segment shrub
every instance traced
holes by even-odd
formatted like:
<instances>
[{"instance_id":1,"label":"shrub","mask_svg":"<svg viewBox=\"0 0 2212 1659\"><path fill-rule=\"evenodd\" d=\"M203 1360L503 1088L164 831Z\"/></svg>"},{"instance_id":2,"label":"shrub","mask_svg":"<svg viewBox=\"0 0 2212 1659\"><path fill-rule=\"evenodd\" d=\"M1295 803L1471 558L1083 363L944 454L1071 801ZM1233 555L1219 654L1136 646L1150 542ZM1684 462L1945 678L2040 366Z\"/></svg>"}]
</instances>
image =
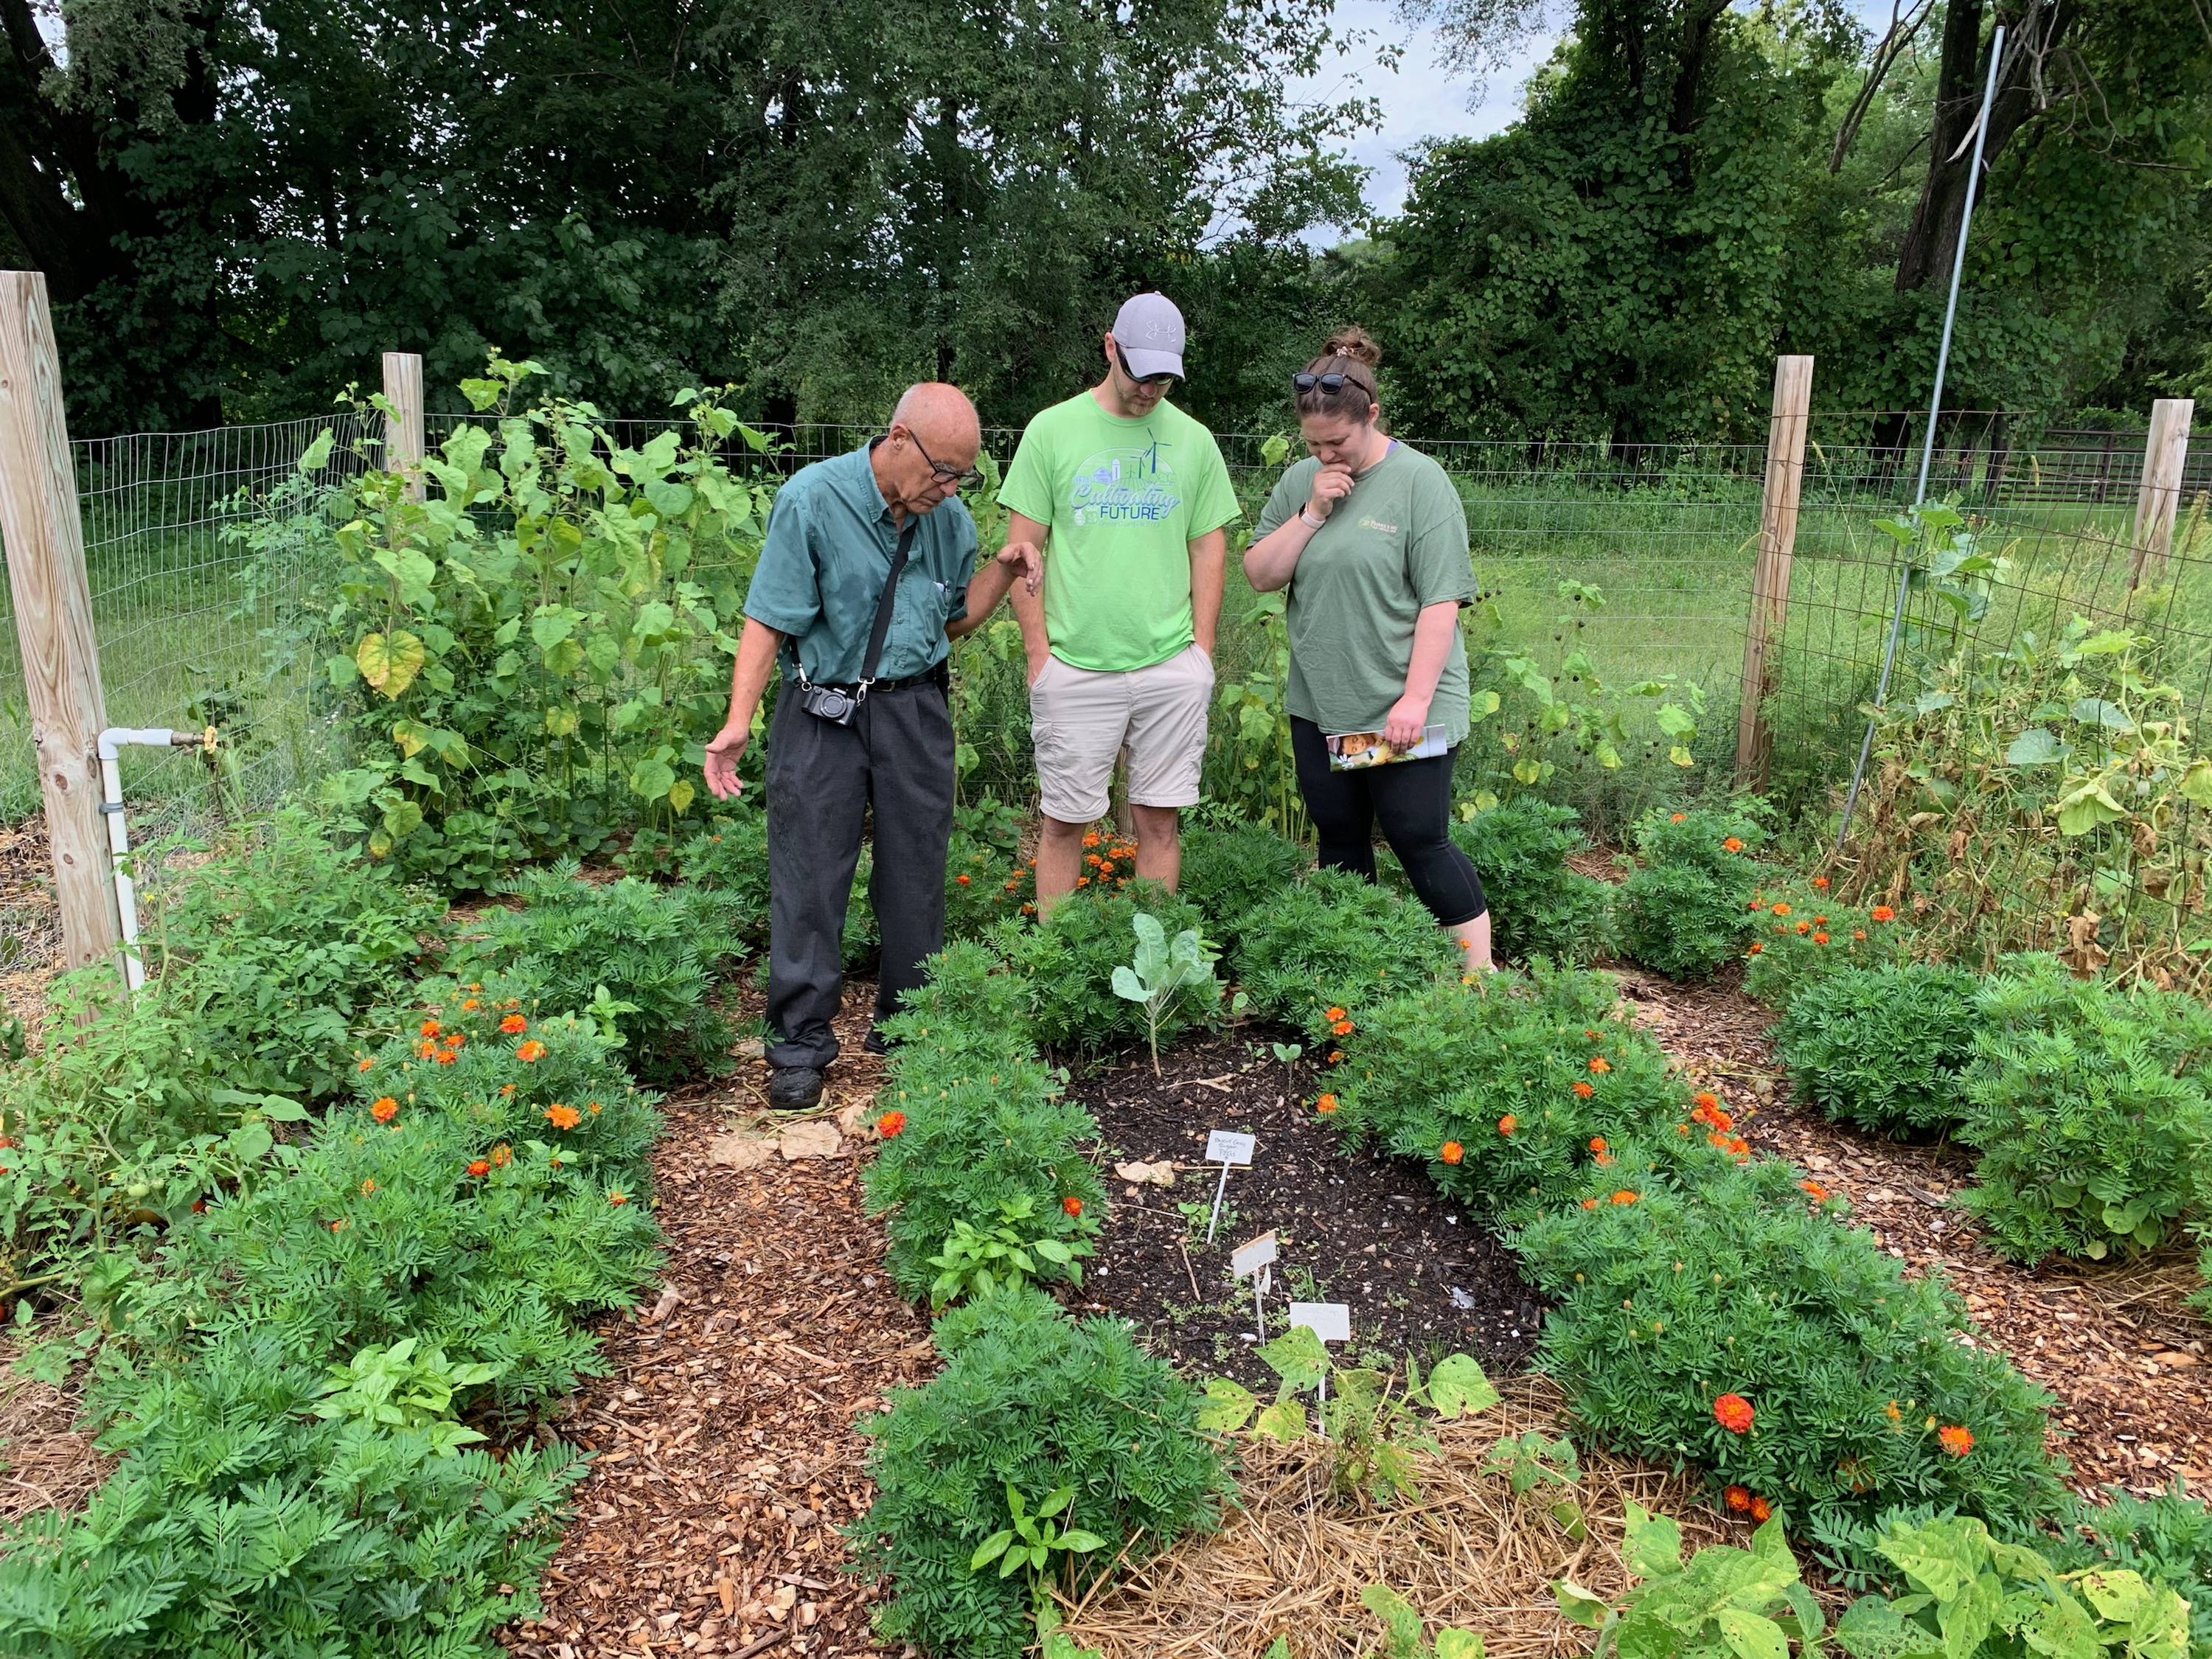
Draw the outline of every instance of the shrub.
<instances>
[{"instance_id":1,"label":"shrub","mask_svg":"<svg viewBox=\"0 0 2212 1659\"><path fill-rule=\"evenodd\" d=\"M1786 1010L1798 994L1844 970L1900 963L1909 959L1909 935L1884 906L1884 918L1878 921L1867 910L1837 904L1819 888L1795 882L1783 886L1754 889L1747 911L1752 921L1743 986L1746 994L1778 1010Z\"/></svg>"},{"instance_id":2,"label":"shrub","mask_svg":"<svg viewBox=\"0 0 2212 1659\"><path fill-rule=\"evenodd\" d=\"M1563 963L1584 963L1610 954L1617 944L1612 886L1567 867L1566 855L1589 850L1574 810L1523 794L1453 825L1450 835L1476 866L1489 902L1494 950L1501 956L1519 961L1537 953Z\"/></svg>"},{"instance_id":3,"label":"shrub","mask_svg":"<svg viewBox=\"0 0 2212 1659\"><path fill-rule=\"evenodd\" d=\"M863 1421L877 1500L851 1531L860 1570L890 1575L895 1589L876 1620L882 1638L981 1659L1015 1659L1033 1644L1030 1587L993 1565L970 1570L977 1546L1009 1525L1006 1486L1034 1499L1067 1486L1075 1492L1060 1521L1104 1537L1105 1547L1083 1558L1070 1589L1079 1597L1133 1544L1127 1559L1139 1563L1189 1528L1211 1522L1227 1485L1214 1444L1196 1429L1200 1395L1165 1362L1142 1353L1126 1324L1105 1318L1073 1323L1042 1293L1029 1290L983 1298L944 1316L935 1334L948 1363L924 1389L896 1390L887 1411Z\"/></svg>"},{"instance_id":4,"label":"shrub","mask_svg":"<svg viewBox=\"0 0 2212 1659\"><path fill-rule=\"evenodd\" d=\"M1245 823L1224 828L1195 822L1186 826L1182 836L1182 859L1178 892L1211 921L1224 946L1235 946L1243 917L1255 908L1273 898L1297 881L1309 864L1304 849L1267 828Z\"/></svg>"},{"instance_id":5,"label":"shrub","mask_svg":"<svg viewBox=\"0 0 2212 1659\"><path fill-rule=\"evenodd\" d=\"M1007 1206L1026 1204L1028 1237L1080 1242L1103 1221L1106 1194L1096 1170L1076 1148L1098 1133L1091 1115L1060 1095L1055 1079L1031 1054L994 1057L971 1049L945 1054L915 1043L896 1052L890 1080L877 1097L881 1111L902 1113L904 1119L862 1176L869 1211L890 1214L887 1268L903 1294L918 1300L937 1276L930 1263L963 1220L985 1231L997 1225ZM1044 1261L1039 1277L1065 1277L1064 1269Z\"/></svg>"},{"instance_id":6,"label":"shrub","mask_svg":"<svg viewBox=\"0 0 2212 1659\"><path fill-rule=\"evenodd\" d=\"M1236 975L1256 1012L1299 1024L1318 1038L1334 1035L1326 1010L1342 1007L1357 1021L1373 1006L1458 970L1461 952L1425 908L1340 871L1318 870L1246 915L1235 960Z\"/></svg>"},{"instance_id":7,"label":"shrub","mask_svg":"<svg viewBox=\"0 0 2212 1659\"><path fill-rule=\"evenodd\" d=\"M680 879L688 886L716 893L725 901L722 913L732 933L749 948L758 949L767 941L769 916L769 894L765 811L755 808L716 819L685 841L678 851L677 866Z\"/></svg>"},{"instance_id":8,"label":"shrub","mask_svg":"<svg viewBox=\"0 0 2212 1659\"><path fill-rule=\"evenodd\" d=\"M465 936L452 957L456 975L504 974L534 988L544 1006L566 1012L588 1008L604 985L612 1000L633 1005L618 1017L632 1068L649 1081L678 1081L702 1071L715 1076L730 1070L734 1028L709 1000L715 969L735 951L731 908L715 890L656 887L629 877L603 884L580 879L573 864L526 872L506 885L526 907L486 912L481 937Z\"/></svg>"},{"instance_id":9,"label":"shrub","mask_svg":"<svg viewBox=\"0 0 2212 1659\"><path fill-rule=\"evenodd\" d=\"M1034 876L1025 866L1017 866L1012 856L994 843L956 829L949 848L946 871L945 936L949 940L981 939L998 923L1022 915L1024 905L1033 900Z\"/></svg>"},{"instance_id":10,"label":"shrub","mask_svg":"<svg viewBox=\"0 0 2212 1659\"><path fill-rule=\"evenodd\" d=\"M2060 1497L2054 1468L2042 1447L2050 1396L2024 1380L2001 1356L1965 1345L1966 1312L1954 1292L1937 1278L1913 1279L1863 1231L1840 1226L1808 1202L1787 1165L1765 1161L1703 1180L1694 1194L1654 1189L1632 1204L1567 1208L1527 1226L1516 1241L1525 1263L1554 1304L1547 1317L1542 1362L1570 1392L1574 1418L1601 1441L1637 1455L1700 1462L1716 1482L1741 1486L1798 1516L1838 1512L1869 1521L1881 1510L1914 1504L1946 1504L1996 1522L2025 1522L2049 1510ZM1942 1430L1969 1432L1962 1455L1948 1449Z\"/></svg>"},{"instance_id":11,"label":"shrub","mask_svg":"<svg viewBox=\"0 0 2212 1659\"><path fill-rule=\"evenodd\" d=\"M2207 1158L2212 1155L2212 1105L2203 1070L2212 1054L2212 1011L2187 995L2071 981L2054 958L2015 958L1982 989L1977 1008L1989 1030L1965 1084L1968 1107L1958 1138L1980 1150L1976 1186L1960 1198L1981 1219L1996 1249L2031 1263L2054 1253L2101 1260L2112 1249L2154 1249L2199 1199Z\"/></svg>"},{"instance_id":12,"label":"shrub","mask_svg":"<svg viewBox=\"0 0 2212 1659\"><path fill-rule=\"evenodd\" d=\"M1751 857L1765 842L1764 830L1747 811L1699 809L1686 811L1650 813L1637 826L1636 839L1642 865L1622 886L1620 896L1622 938L1629 954L1647 968L1680 980L1702 978L1741 953L1750 927L1750 902L1758 872Z\"/></svg>"},{"instance_id":13,"label":"shrub","mask_svg":"<svg viewBox=\"0 0 2212 1659\"><path fill-rule=\"evenodd\" d=\"M2033 1540L2057 1571L2069 1572L2111 1567L2136 1572L2150 1582L2176 1590L2190 1604L2190 1653L2212 1651L2212 1512L2202 1500L2187 1496L2179 1479L2170 1492L2142 1498L2114 1486L2105 1488L2100 1501L2089 1503L2069 1493L2056 1521L2059 1534L2054 1539L2039 1536Z\"/></svg>"},{"instance_id":14,"label":"shrub","mask_svg":"<svg viewBox=\"0 0 2212 1659\"><path fill-rule=\"evenodd\" d=\"M1112 987L1113 970L1128 961L1136 945L1133 919L1140 912L1154 917L1170 938L1189 928L1204 928L1204 920L1192 905L1152 883L1135 883L1127 891L1084 889L1063 896L1042 926L1004 925L994 939L1011 964L1030 979L1033 994L1032 1026L1035 1040L1049 1046L1093 1053L1113 1045L1145 1039L1148 1027L1143 1009L1116 996ZM1184 998L1160 1030L1164 1038L1188 1028L1212 1008Z\"/></svg>"},{"instance_id":15,"label":"shrub","mask_svg":"<svg viewBox=\"0 0 2212 1659\"><path fill-rule=\"evenodd\" d=\"M191 994L209 1048L222 1054L234 1087L315 1098L331 1098L343 1091L354 1039L374 1027L392 1030L421 946L416 936L438 927L444 902L395 878L391 871L334 843L324 822L295 806L255 827L185 879L160 928L166 955L191 964Z\"/></svg>"},{"instance_id":16,"label":"shrub","mask_svg":"<svg viewBox=\"0 0 2212 1659\"><path fill-rule=\"evenodd\" d=\"M1978 1024L1975 1005L1978 977L1961 969L1913 963L1837 971L1792 1000L1776 1031L1775 1043L1799 1097L1817 1104L1828 1117L1898 1133L1940 1128L1954 1121L1965 1109L1961 1075L1972 1059Z\"/></svg>"}]
</instances>

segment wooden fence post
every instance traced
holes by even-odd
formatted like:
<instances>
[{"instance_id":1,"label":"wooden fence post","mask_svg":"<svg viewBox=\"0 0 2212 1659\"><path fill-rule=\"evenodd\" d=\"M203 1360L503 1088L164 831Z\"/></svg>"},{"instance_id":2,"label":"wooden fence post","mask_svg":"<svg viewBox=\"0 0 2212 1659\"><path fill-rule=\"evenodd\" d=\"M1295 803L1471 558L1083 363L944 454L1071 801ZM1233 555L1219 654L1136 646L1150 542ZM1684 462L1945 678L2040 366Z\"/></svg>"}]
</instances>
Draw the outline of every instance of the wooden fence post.
<instances>
[{"instance_id":1,"label":"wooden fence post","mask_svg":"<svg viewBox=\"0 0 2212 1659\"><path fill-rule=\"evenodd\" d=\"M385 465L388 470L409 471L408 495L416 501L423 499L424 486L421 466L426 453L424 419L422 361L419 354L388 352L382 355L384 393L393 411L386 419Z\"/></svg>"},{"instance_id":2,"label":"wooden fence post","mask_svg":"<svg viewBox=\"0 0 2212 1659\"><path fill-rule=\"evenodd\" d=\"M1735 761L1736 779L1745 787L1764 787L1772 739L1763 719L1764 699L1772 690L1773 661L1785 622L1807 440L1814 357L1789 355L1777 359L1759 543L1747 623Z\"/></svg>"},{"instance_id":3,"label":"wooden fence post","mask_svg":"<svg viewBox=\"0 0 2212 1659\"><path fill-rule=\"evenodd\" d=\"M59 362L43 272L0 270L0 516L63 930L65 965L74 969L113 957L120 939L112 894L112 869L100 815L96 740L105 725L104 703L92 618L76 470L66 428Z\"/></svg>"},{"instance_id":4,"label":"wooden fence post","mask_svg":"<svg viewBox=\"0 0 2212 1659\"><path fill-rule=\"evenodd\" d=\"M2154 556L2159 578L2166 574L2182 483L2194 404L2192 399L2158 399L2154 402L2141 478L2133 538L2134 555L2130 587L2140 585L2147 563Z\"/></svg>"}]
</instances>

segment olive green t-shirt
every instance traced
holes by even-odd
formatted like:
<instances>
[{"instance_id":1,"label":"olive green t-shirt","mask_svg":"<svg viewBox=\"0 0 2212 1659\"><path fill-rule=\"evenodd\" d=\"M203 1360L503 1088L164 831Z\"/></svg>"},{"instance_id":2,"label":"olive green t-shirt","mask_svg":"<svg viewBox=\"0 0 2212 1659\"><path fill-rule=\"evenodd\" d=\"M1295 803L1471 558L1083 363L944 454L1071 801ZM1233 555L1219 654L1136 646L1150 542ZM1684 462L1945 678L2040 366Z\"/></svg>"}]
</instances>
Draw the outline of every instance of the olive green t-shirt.
<instances>
[{"instance_id":1,"label":"olive green t-shirt","mask_svg":"<svg viewBox=\"0 0 2212 1659\"><path fill-rule=\"evenodd\" d=\"M1449 477L1434 459L1399 444L1363 475L1306 544L1288 587L1286 611L1291 667L1285 700L1288 712L1312 721L1328 734L1379 731L1404 690L1419 612L1428 605L1471 602L1476 592L1463 503ZM1469 675L1462 639L1455 629L1426 720L1446 727L1449 744L1463 740L1468 730ZM1258 520L1255 541L1297 515L1307 501L1320 464L1310 458L1287 469Z\"/></svg>"},{"instance_id":2,"label":"olive green t-shirt","mask_svg":"<svg viewBox=\"0 0 2212 1659\"><path fill-rule=\"evenodd\" d=\"M1143 419L1113 416L1087 392L1037 413L1023 434L998 499L1002 505L1050 528L1042 594L1052 653L1074 666L1100 672L1126 672L1166 661L1194 642L1189 542L1238 518L1239 507L1215 440L1201 422L1164 402Z\"/></svg>"}]
</instances>

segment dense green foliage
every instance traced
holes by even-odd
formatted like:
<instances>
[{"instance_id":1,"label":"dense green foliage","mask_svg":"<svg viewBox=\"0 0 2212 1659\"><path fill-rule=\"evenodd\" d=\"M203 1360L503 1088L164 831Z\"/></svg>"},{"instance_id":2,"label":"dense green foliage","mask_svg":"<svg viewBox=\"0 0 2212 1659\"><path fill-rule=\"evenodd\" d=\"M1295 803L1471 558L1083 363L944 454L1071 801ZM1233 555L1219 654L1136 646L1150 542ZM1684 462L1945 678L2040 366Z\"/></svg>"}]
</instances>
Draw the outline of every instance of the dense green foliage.
<instances>
[{"instance_id":1,"label":"dense green foliage","mask_svg":"<svg viewBox=\"0 0 2212 1659\"><path fill-rule=\"evenodd\" d=\"M1206 921L1190 902L1150 883L1133 883L1127 890L1091 887L1065 895L1042 926L1009 921L993 935L994 943L1014 969L1029 978L1032 998L1030 1024L1034 1040L1053 1049L1093 1054L1108 1048L1145 1040L1148 1032L1143 1008L1114 994L1112 970L1130 960L1136 944L1132 919L1140 912L1155 917L1170 937L1191 928L1205 931ZM1188 996L1175 1002L1159 1031L1163 1039L1212 1015L1212 1001Z\"/></svg>"},{"instance_id":2,"label":"dense green foliage","mask_svg":"<svg viewBox=\"0 0 2212 1659\"><path fill-rule=\"evenodd\" d=\"M1897 1133L1934 1130L1955 1122L1966 1109L1960 1076L1974 1055L1979 1021L1976 1010L1978 976L1958 968L1910 963L1838 971L1792 1000L1775 1034L1777 1053L1790 1073L1793 1091L1832 1119Z\"/></svg>"},{"instance_id":3,"label":"dense green foliage","mask_svg":"<svg viewBox=\"0 0 2212 1659\"><path fill-rule=\"evenodd\" d=\"M1751 900L1752 939L1742 986L1747 994L1778 1010L1787 1010L1799 994L1846 970L1901 963L1910 959L1910 936L1888 906L1877 906L1884 913L1879 920L1869 909L1844 904L1831 897L1826 878L1755 888Z\"/></svg>"},{"instance_id":4,"label":"dense green foliage","mask_svg":"<svg viewBox=\"0 0 2212 1659\"><path fill-rule=\"evenodd\" d=\"M157 935L170 964L191 963L187 984L204 1044L222 1057L232 1087L317 1098L336 1096L346 1084L355 1036L373 1023L393 1030L423 933L437 929L443 903L394 879L390 871L333 843L325 823L295 806L246 831L195 871L162 919Z\"/></svg>"},{"instance_id":5,"label":"dense green foliage","mask_svg":"<svg viewBox=\"0 0 2212 1659\"><path fill-rule=\"evenodd\" d=\"M1472 860L1483 882L1492 918L1493 949L1498 956L1518 962L1538 953L1563 963L1584 963L1610 954L1614 945L1613 892L1608 884L1568 867L1566 856L1589 849L1572 809L1522 794L1452 825L1451 836Z\"/></svg>"},{"instance_id":6,"label":"dense green foliage","mask_svg":"<svg viewBox=\"0 0 2212 1659\"><path fill-rule=\"evenodd\" d=\"M1246 914L1234 959L1235 976L1258 1013L1297 1024L1320 1039L1333 1035L1332 1007L1358 1020L1373 1006L1458 968L1459 951L1424 908L1342 871L1317 870Z\"/></svg>"},{"instance_id":7,"label":"dense green foliage","mask_svg":"<svg viewBox=\"0 0 2212 1659\"><path fill-rule=\"evenodd\" d=\"M861 1568L891 1575L895 1593L877 1616L880 1636L980 1659L1015 1659L1034 1642L1028 1583L969 1564L977 1546L1009 1523L1005 1487L1036 1496L1072 1485L1071 1522L1109 1540L1078 1570L1077 1595L1132 1541L1129 1560L1139 1561L1212 1517L1225 1484L1216 1450L1197 1428L1199 1395L1167 1362L1142 1353L1126 1323L1104 1318L1073 1322L1042 1294L1030 1290L984 1298L941 1317L934 1333L947 1364L926 1388L897 1391L887 1411L865 1421L878 1499L851 1530Z\"/></svg>"},{"instance_id":8,"label":"dense green foliage","mask_svg":"<svg viewBox=\"0 0 2212 1659\"><path fill-rule=\"evenodd\" d=\"M1958 1137L1980 1152L1976 1186L1962 1195L1996 1249L2032 1263L2054 1253L2094 1258L2156 1247L2199 1200L2212 1147L2212 1096L2208 1096L2206 1067L2212 1060L2212 1012L2193 997L2075 980L2054 957L2024 957L1984 984L1977 1005L1985 1027L1981 1059L1966 1079L1967 1109Z\"/></svg>"},{"instance_id":9,"label":"dense green foliage","mask_svg":"<svg viewBox=\"0 0 2212 1659\"><path fill-rule=\"evenodd\" d=\"M1640 821L1634 832L1640 865L1621 887L1620 902L1622 940L1629 954L1645 966L1678 979L1700 979L1742 953L1743 941L1752 929L1751 899L1759 873L1752 858L1765 840L1757 820L1737 810L1702 808L1684 811L1655 811Z\"/></svg>"},{"instance_id":10,"label":"dense green foliage","mask_svg":"<svg viewBox=\"0 0 2212 1659\"><path fill-rule=\"evenodd\" d=\"M1182 862L1177 893L1205 918L1210 936L1232 950L1240 939L1243 919L1254 908L1289 888L1308 866L1306 849L1260 824L1241 823L1227 828L1192 823L1182 831Z\"/></svg>"}]
</instances>

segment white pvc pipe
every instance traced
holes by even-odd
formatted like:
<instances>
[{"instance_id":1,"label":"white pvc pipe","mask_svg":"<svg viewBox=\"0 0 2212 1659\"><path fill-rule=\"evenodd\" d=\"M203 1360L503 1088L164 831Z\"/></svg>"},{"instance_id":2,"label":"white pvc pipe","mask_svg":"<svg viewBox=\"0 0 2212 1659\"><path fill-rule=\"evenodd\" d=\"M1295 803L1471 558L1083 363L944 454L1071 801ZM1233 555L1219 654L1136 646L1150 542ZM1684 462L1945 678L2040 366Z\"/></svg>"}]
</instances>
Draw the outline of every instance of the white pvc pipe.
<instances>
[{"instance_id":1,"label":"white pvc pipe","mask_svg":"<svg viewBox=\"0 0 2212 1659\"><path fill-rule=\"evenodd\" d=\"M162 728L139 729L118 727L103 730L96 738L103 796L99 811L106 822L127 988L133 993L143 987L145 975L137 945L139 933L134 882L129 869L130 844L119 775L119 749L125 746L186 747L202 744L202 734Z\"/></svg>"}]
</instances>

